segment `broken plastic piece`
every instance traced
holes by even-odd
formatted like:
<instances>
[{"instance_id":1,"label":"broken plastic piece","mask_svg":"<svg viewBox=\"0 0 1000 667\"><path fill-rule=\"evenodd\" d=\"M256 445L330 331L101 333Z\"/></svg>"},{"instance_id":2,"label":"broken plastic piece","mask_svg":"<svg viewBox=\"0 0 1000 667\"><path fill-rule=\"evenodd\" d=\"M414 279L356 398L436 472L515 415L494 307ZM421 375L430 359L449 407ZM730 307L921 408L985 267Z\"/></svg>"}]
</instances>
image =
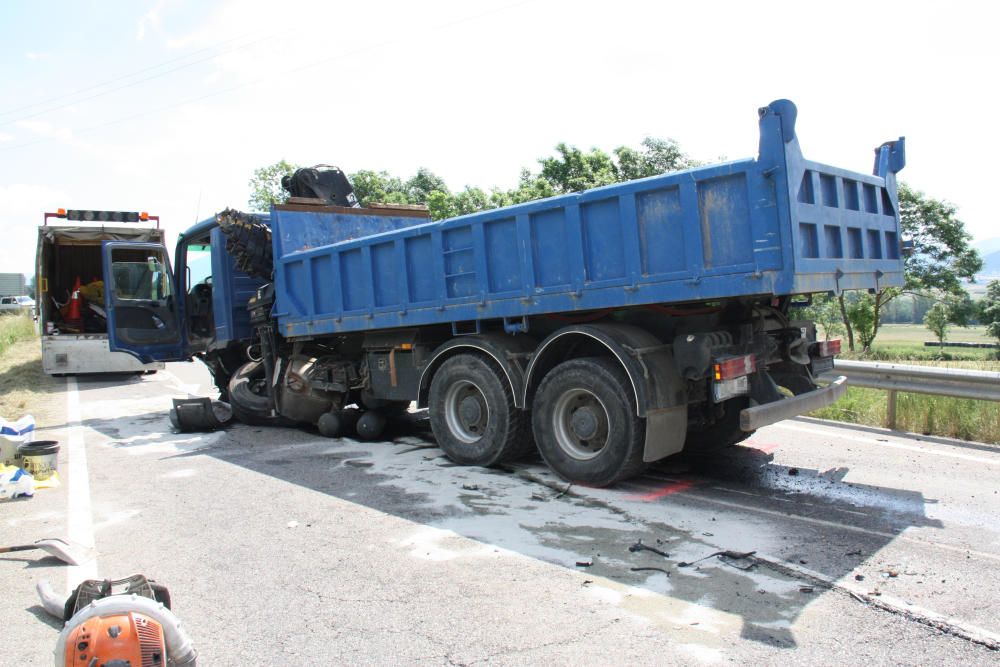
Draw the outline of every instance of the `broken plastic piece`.
<instances>
[{"instance_id":1,"label":"broken plastic piece","mask_svg":"<svg viewBox=\"0 0 1000 667\"><path fill-rule=\"evenodd\" d=\"M171 425L180 432L188 432L211 431L225 427L232 419L232 410L229 404L221 401L213 401L206 397L186 399L173 399L173 406L169 414Z\"/></svg>"},{"instance_id":2,"label":"broken plastic piece","mask_svg":"<svg viewBox=\"0 0 1000 667\"><path fill-rule=\"evenodd\" d=\"M34 480L33 476L17 466L7 466L0 464L0 500L5 499L12 499L20 496L31 497L34 495Z\"/></svg>"}]
</instances>

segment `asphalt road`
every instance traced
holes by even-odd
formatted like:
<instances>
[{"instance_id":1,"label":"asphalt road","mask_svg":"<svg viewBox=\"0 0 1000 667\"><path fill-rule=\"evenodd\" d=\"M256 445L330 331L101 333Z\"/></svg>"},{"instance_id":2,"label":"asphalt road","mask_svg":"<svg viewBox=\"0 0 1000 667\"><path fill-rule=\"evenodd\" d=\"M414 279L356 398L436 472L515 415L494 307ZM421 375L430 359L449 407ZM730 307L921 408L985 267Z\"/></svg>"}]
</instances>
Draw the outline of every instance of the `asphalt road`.
<instances>
[{"instance_id":1,"label":"asphalt road","mask_svg":"<svg viewBox=\"0 0 1000 667\"><path fill-rule=\"evenodd\" d=\"M451 465L419 422L399 429L386 443L326 438L302 430L235 425L221 433L172 434L166 415L171 396L208 393L207 376L197 364L177 364L152 377L74 378L50 400L63 407L66 424L45 434L61 441L61 488L38 491L34 499L0 504L0 543L15 544L61 535L96 546L97 559L82 567L68 567L35 551L0 556L0 664L49 665L60 623L46 616L35 595L34 583L45 578L61 593L86 576L121 577L140 571L170 587L176 612L195 641L202 665L437 664L989 664L1000 659L1000 576L1000 447L803 420L771 426L722 456L672 459L614 490L567 487L535 460L493 471Z\"/></svg>"}]
</instances>

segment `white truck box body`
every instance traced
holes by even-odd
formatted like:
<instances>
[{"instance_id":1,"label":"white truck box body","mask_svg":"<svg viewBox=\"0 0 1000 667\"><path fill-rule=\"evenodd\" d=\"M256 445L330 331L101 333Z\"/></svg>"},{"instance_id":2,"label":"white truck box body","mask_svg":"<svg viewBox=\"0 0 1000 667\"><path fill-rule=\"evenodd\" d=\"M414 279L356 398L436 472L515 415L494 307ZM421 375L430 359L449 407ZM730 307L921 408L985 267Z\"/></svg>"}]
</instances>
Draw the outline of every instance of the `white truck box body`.
<instances>
[{"instance_id":1,"label":"white truck box body","mask_svg":"<svg viewBox=\"0 0 1000 667\"><path fill-rule=\"evenodd\" d=\"M73 276L79 276L84 283L96 278L103 278L103 263L98 249L104 240L119 240L163 243L165 238L163 229L137 225L108 226L96 224L76 223L72 225L48 224L39 227L36 263L36 302L41 336L43 371L53 375L72 374L145 372L163 369L165 364L159 362L144 364L131 354L110 351L107 333L94 332L52 334L48 325L56 320L54 300L65 303ZM60 259L64 270L68 262L72 265L68 273L59 271Z\"/></svg>"}]
</instances>

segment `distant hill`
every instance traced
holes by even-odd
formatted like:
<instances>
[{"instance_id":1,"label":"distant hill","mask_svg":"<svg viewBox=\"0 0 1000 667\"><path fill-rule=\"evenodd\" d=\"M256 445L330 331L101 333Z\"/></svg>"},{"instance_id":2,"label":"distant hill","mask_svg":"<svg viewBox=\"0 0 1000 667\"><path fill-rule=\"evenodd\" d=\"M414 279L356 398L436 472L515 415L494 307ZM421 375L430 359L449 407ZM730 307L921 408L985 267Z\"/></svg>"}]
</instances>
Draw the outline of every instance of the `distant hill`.
<instances>
[{"instance_id":1,"label":"distant hill","mask_svg":"<svg viewBox=\"0 0 1000 667\"><path fill-rule=\"evenodd\" d=\"M1000 278L1000 249L988 253L981 251L983 260L983 267L978 276L984 278Z\"/></svg>"},{"instance_id":2,"label":"distant hill","mask_svg":"<svg viewBox=\"0 0 1000 667\"><path fill-rule=\"evenodd\" d=\"M977 241L972 244L984 257L995 252L1000 251L1000 237L994 237Z\"/></svg>"}]
</instances>

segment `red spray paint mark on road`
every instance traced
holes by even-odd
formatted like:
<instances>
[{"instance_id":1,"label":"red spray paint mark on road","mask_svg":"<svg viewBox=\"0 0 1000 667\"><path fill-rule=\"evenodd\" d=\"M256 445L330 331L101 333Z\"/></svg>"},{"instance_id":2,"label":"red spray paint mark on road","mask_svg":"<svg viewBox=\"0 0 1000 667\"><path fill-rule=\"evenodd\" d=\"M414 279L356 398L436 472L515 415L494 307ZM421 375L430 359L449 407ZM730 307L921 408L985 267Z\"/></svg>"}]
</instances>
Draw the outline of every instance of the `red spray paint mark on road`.
<instances>
[{"instance_id":1,"label":"red spray paint mark on road","mask_svg":"<svg viewBox=\"0 0 1000 667\"><path fill-rule=\"evenodd\" d=\"M763 444L752 441L749 441L744 445L766 454L772 453L780 447L780 445L776 443Z\"/></svg>"},{"instance_id":2,"label":"red spray paint mark on road","mask_svg":"<svg viewBox=\"0 0 1000 667\"><path fill-rule=\"evenodd\" d=\"M626 500L647 502L685 491L693 486L695 482L691 480L681 480L676 482L672 482L656 490L650 492L628 496Z\"/></svg>"}]
</instances>

